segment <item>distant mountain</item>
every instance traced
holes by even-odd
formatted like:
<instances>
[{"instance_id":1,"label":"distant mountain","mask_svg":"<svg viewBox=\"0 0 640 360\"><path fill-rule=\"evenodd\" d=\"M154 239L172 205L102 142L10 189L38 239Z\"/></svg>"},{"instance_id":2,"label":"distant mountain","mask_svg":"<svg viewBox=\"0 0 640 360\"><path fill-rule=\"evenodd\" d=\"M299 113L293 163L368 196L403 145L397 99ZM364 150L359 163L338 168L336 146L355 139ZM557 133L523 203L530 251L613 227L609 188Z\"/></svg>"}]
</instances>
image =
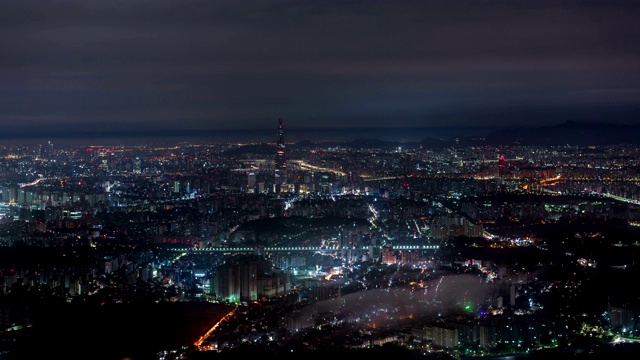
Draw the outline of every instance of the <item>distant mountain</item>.
<instances>
[{"instance_id":1,"label":"distant mountain","mask_svg":"<svg viewBox=\"0 0 640 360\"><path fill-rule=\"evenodd\" d=\"M301 141L296 143L290 146L293 148L302 149L313 148L317 146L316 143L313 142L309 140L303 140Z\"/></svg>"},{"instance_id":2,"label":"distant mountain","mask_svg":"<svg viewBox=\"0 0 640 360\"><path fill-rule=\"evenodd\" d=\"M478 136L442 138L427 137L420 141L405 142L384 140L373 138L359 138L349 141L326 141L316 142L309 140L303 140L286 146L290 149L311 149L319 147L325 148L337 146L354 149L408 149L423 148L421 149L438 150L453 146L504 145L516 144L523 145L557 146L570 145L588 146L593 145L630 144L640 144L640 126L632 125L619 125L583 120L571 120L557 125L526 128L521 127L503 128L494 130L485 136ZM275 145L267 143L247 145L226 151L225 155L240 156L250 153L269 155L274 154Z\"/></svg>"},{"instance_id":3,"label":"distant mountain","mask_svg":"<svg viewBox=\"0 0 640 360\"><path fill-rule=\"evenodd\" d=\"M367 148L365 149L377 148L381 149L392 148L400 146L406 147L408 143L403 143L395 141L388 141L371 138L360 138L350 141L327 141L316 143L309 141L294 144L294 148L313 147L335 147L337 146L351 148Z\"/></svg>"},{"instance_id":4,"label":"distant mountain","mask_svg":"<svg viewBox=\"0 0 640 360\"><path fill-rule=\"evenodd\" d=\"M275 147L276 146L264 143L258 144L251 144L228 150L224 152L225 155L234 156L241 156L249 153L256 154L275 154Z\"/></svg>"},{"instance_id":5,"label":"distant mountain","mask_svg":"<svg viewBox=\"0 0 640 360\"><path fill-rule=\"evenodd\" d=\"M433 138L427 138L418 143L418 146L427 149L435 149L435 150L444 148L455 144L455 140L445 140Z\"/></svg>"},{"instance_id":6,"label":"distant mountain","mask_svg":"<svg viewBox=\"0 0 640 360\"><path fill-rule=\"evenodd\" d=\"M395 141L386 141L377 139L365 138L360 138L350 142L346 142L345 145L349 147L356 148L392 148L401 146L405 146L408 144Z\"/></svg>"},{"instance_id":7,"label":"distant mountain","mask_svg":"<svg viewBox=\"0 0 640 360\"><path fill-rule=\"evenodd\" d=\"M361 138L350 141L344 141L326 142L314 143L307 140L291 145L292 148L332 147L339 146L350 148L371 149L391 149L401 147L404 149L411 148L416 148L420 147L425 148L441 148L454 144L454 140L444 140L432 138L427 138L419 142L407 142L391 141L369 138Z\"/></svg>"},{"instance_id":8,"label":"distant mountain","mask_svg":"<svg viewBox=\"0 0 640 360\"><path fill-rule=\"evenodd\" d=\"M289 149L310 149L320 147L324 148L337 146L354 149L395 149L400 147L404 149L422 148L431 149L439 149L457 144L455 140L445 140L433 138L427 138L419 142L407 142L391 141L369 138L360 138L350 141L328 141L315 143L309 140L305 140L295 143L287 145ZM232 149L225 151L225 155L236 156L242 156L249 153L256 154L273 154L275 151L275 145L264 143L258 144L251 144Z\"/></svg>"},{"instance_id":9,"label":"distant mountain","mask_svg":"<svg viewBox=\"0 0 640 360\"><path fill-rule=\"evenodd\" d=\"M494 145L504 145L513 144L550 146L573 145L585 146L592 145L631 144L640 144L640 126L626 125L618 125L575 120L571 120L554 126L530 128L511 128L495 130L486 137L486 143Z\"/></svg>"}]
</instances>

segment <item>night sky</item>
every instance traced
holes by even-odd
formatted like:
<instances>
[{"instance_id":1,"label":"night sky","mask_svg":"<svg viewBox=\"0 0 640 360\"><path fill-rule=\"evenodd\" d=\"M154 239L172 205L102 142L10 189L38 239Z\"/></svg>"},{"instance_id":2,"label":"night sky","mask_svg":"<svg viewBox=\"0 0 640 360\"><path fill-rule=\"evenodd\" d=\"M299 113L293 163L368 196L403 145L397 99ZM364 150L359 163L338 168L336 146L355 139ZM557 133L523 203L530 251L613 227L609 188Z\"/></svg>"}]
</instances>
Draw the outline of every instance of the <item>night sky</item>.
<instances>
[{"instance_id":1,"label":"night sky","mask_svg":"<svg viewBox=\"0 0 640 360\"><path fill-rule=\"evenodd\" d=\"M26 138L114 136L143 134L202 133L222 129L275 129L278 115L285 118L287 129L383 127L444 127L547 126L576 118L620 124L640 124L640 1L513 0L509 1L390 1L272 1L98 0L76 1L0 0L0 141Z\"/></svg>"}]
</instances>

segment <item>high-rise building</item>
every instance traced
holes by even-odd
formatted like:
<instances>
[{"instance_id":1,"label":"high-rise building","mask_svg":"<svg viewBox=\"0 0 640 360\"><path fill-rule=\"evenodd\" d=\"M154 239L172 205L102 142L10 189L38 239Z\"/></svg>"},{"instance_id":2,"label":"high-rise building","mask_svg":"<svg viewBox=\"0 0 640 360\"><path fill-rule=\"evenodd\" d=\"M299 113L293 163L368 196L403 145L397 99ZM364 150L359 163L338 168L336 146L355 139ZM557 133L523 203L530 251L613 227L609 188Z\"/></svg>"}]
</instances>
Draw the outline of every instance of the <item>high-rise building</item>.
<instances>
[{"instance_id":1,"label":"high-rise building","mask_svg":"<svg viewBox=\"0 0 640 360\"><path fill-rule=\"evenodd\" d=\"M135 174L141 174L141 162L139 158L137 157L136 157L133 162L132 171Z\"/></svg>"},{"instance_id":2,"label":"high-rise building","mask_svg":"<svg viewBox=\"0 0 640 360\"><path fill-rule=\"evenodd\" d=\"M286 172L287 168L286 161L286 149L283 130L283 121L282 117L278 117L278 124L276 144L275 165L275 184L282 184L286 182Z\"/></svg>"},{"instance_id":3,"label":"high-rise building","mask_svg":"<svg viewBox=\"0 0 640 360\"><path fill-rule=\"evenodd\" d=\"M247 192L249 193L253 193L255 192L256 180L256 176L254 172L248 172L247 175Z\"/></svg>"},{"instance_id":4,"label":"high-rise building","mask_svg":"<svg viewBox=\"0 0 640 360\"><path fill-rule=\"evenodd\" d=\"M264 288L259 288L259 284L264 285L263 281L258 279L263 279L267 277L267 271L271 271L272 266L271 262L254 254L252 255L239 255L234 257L230 257L216 267L215 274L211 282L212 290L218 300L222 301L239 302L245 302L254 301L263 296ZM282 280L275 279L271 284L278 287L274 294L276 296L284 294L290 288L284 284L289 282L287 277L283 276Z\"/></svg>"}]
</instances>

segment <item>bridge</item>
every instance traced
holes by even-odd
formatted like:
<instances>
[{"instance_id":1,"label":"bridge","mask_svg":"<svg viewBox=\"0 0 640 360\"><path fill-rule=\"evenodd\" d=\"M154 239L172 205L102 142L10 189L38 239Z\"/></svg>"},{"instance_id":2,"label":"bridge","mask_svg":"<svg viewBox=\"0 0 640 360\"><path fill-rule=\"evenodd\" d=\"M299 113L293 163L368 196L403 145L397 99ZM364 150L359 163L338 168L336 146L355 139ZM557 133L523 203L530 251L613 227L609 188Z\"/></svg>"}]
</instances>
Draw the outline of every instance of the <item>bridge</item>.
<instances>
[{"instance_id":1,"label":"bridge","mask_svg":"<svg viewBox=\"0 0 640 360\"><path fill-rule=\"evenodd\" d=\"M38 184L43 181L52 180L57 180L54 178L39 178L29 183L20 183L18 184L20 188L28 187L30 186L34 186Z\"/></svg>"},{"instance_id":2,"label":"bridge","mask_svg":"<svg viewBox=\"0 0 640 360\"><path fill-rule=\"evenodd\" d=\"M269 247L257 246L223 247L219 246L202 248L184 246L168 249L177 252L202 253L216 252L231 253L239 253L246 252L255 253L278 252L295 252L299 251L304 252L332 252L353 250L368 251L371 246L347 247L315 247L311 246L307 247L303 246L279 246ZM427 244L422 245L411 245L383 246L379 245L374 247L380 250L383 248L388 248L393 250L408 251L435 251L439 249L439 245Z\"/></svg>"}]
</instances>

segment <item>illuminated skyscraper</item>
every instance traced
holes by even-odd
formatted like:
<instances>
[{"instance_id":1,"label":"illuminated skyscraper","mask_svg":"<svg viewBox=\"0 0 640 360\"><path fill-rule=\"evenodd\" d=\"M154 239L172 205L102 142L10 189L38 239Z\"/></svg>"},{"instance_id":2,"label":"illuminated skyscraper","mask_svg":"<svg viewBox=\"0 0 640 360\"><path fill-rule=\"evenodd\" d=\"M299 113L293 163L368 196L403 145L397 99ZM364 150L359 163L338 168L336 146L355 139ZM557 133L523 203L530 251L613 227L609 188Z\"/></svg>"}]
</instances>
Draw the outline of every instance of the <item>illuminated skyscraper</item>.
<instances>
[{"instance_id":1,"label":"illuminated skyscraper","mask_svg":"<svg viewBox=\"0 0 640 360\"><path fill-rule=\"evenodd\" d=\"M247 175L247 192L250 193L254 193L255 191L256 180L256 176L254 172L248 172Z\"/></svg>"},{"instance_id":2,"label":"illuminated skyscraper","mask_svg":"<svg viewBox=\"0 0 640 360\"><path fill-rule=\"evenodd\" d=\"M286 182L286 172L287 168L286 163L286 150L284 137L283 130L283 121L282 117L278 117L278 126L276 143L275 166L275 184L282 184Z\"/></svg>"}]
</instances>

